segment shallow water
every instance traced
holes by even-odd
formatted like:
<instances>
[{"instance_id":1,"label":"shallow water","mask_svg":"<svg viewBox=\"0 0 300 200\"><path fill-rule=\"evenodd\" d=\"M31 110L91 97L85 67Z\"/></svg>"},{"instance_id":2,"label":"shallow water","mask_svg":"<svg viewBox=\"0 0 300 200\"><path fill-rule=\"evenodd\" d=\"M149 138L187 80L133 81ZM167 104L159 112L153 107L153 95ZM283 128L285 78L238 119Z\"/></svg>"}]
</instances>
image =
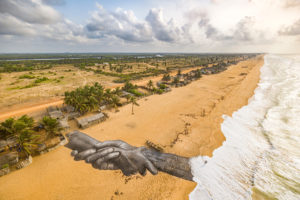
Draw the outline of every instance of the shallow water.
<instances>
[{"instance_id":1,"label":"shallow water","mask_svg":"<svg viewBox=\"0 0 300 200\"><path fill-rule=\"evenodd\" d=\"M257 191L269 199L287 199L289 200L300 199L300 56L295 55L291 56L284 55L265 55L265 65L261 69L261 75L259 84L255 91L254 96L249 100L249 104L245 106L233 113L232 117L224 116L224 121L221 126L221 129L226 138L226 140L221 147L215 150L211 158L201 156L191 159L192 171L194 176L194 180L198 183L196 188L190 195L190 199L194 200L199 199L214 199L218 200L237 199L252 199L252 190Z\"/></svg>"}]
</instances>

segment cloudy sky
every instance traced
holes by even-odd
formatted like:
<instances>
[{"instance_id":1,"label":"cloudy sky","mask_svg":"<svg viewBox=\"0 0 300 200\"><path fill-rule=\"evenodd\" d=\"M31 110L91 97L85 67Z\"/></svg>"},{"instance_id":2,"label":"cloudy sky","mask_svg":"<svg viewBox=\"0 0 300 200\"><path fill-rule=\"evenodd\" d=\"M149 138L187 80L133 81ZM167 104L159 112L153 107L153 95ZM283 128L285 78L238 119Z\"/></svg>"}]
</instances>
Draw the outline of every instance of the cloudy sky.
<instances>
[{"instance_id":1,"label":"cloudy sky","mask_svg":"<svg viewBox=\"0 0 300 200\"><path fill-rule=\"evenodd\" d=\"M300 0L97 0L0 0L0 53L29 52L143 52L259 52L284 53L300 53Z\"/></svg>"}]
</instances>

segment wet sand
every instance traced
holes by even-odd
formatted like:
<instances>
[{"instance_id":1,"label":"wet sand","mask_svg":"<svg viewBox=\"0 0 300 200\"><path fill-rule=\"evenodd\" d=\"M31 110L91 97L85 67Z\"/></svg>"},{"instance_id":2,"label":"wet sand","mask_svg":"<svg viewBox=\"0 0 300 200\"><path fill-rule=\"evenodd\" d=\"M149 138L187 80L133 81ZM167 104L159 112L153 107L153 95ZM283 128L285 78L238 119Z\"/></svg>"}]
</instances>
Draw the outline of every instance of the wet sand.
<instances>
[{"instance_id":1,"label":"wet sand","mask_svg":"<svg viewBox=\"0 0 300 200\"><path fill-rule=\"evenodd\" d=\"M155 95L139 100L140 107L134 107L135 114L131 116L131 105L123 106L118 113L109 113L110 117L107 121L82 131L100 140L106 140L121 139L133 145L140 146L144 145L147 139L162 146L165 152L178 154L183 156L212 155L213 150L220 146L225 139L220 130L223 114L230 115L241 107L247 104L259 80L259 71L263 63L263 57L241 62L228 68L225 72L214 75L204 76L199 80L180 88L175 88L169 93L161 95ZM118 171L102 171L96 170L83 162L74 162L70 155L70 150L61 147L51 152L34 158L30 166L0 178L0 200L9 200L16 199L47 200L62 199L66 200L97 199L173 199L177 200L188 199L188 195L195 187L195 183L187 181L161 173L155 176L149 174L144 177L137 175L130 177L125 177Z\"/></svg>"}]
</instances>

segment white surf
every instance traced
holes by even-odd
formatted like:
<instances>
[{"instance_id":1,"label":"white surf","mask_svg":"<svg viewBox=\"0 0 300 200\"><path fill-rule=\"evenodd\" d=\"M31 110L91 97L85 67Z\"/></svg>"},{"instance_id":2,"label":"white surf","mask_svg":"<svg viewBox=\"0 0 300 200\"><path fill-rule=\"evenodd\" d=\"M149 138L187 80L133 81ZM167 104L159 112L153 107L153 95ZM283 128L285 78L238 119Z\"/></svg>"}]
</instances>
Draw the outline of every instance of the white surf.
<instances>
[{"instance_id":1,"label":"white surf","mask_svg":"<svg viewBox=\"0 0 300 200\"><path fill-rule=\"evenodd\" d=\"M190 200L207 199L222 200L251 199L253 190L257 191L266 198L271 199L300 199L300 56L272 55L266 55L264 65L261 69L260 81L253 97L249 100L249 104L245 106L233 113L232 117L224 116L224 121L221 126L221 129L226 138L222 146L215 150L211 158L201 156L191 159L192 170L197 186L190 195Z\"/></svg>"}]
</instances>

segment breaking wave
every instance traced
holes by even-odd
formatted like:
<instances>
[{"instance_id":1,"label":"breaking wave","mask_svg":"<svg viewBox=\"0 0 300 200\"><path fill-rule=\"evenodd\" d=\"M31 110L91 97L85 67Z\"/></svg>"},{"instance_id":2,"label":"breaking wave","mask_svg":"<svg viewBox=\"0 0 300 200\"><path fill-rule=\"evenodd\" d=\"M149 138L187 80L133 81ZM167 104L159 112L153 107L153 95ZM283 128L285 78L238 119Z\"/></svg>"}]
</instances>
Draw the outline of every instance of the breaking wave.
<instances>
[{"instance_id":1,"label":"breaking wave","mask_svg":"<svg viewBox=\"0 0 300 200\"><path fill-rule=\"evenodd\" d=\"M252 191L255 191L263 197L267 199L287 199L289 200L300 199L300 90L300 56L274 55L266 55L264 65L261 69L260 81L256 89L253 97L249 100L249 104L245 106L233 113L232 117L224 116L224 121L221 126L221 129L226 138L222 146L214 151L212 157L200 156L191 159L192 172L194 176L194 180L199 184L190 195L190 200L206 199L223 200L248 199L252 199Z\"/></svg>"}]
</instances>

